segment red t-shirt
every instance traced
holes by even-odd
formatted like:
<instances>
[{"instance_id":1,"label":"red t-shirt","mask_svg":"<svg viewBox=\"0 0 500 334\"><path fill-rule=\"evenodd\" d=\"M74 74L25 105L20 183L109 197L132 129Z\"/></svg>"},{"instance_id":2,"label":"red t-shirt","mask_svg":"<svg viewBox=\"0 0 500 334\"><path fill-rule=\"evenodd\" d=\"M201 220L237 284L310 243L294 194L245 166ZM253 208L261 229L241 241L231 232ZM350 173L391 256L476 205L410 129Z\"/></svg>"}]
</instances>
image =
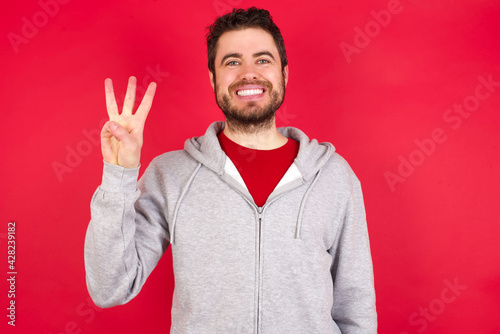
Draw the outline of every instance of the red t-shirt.
<instances>
[{"instance_id":1,"label":"red t-shirt","mask_svg":"<svg viewBox=\"0 0 500 334\"><path fill-rule=\"evenodd\" d=\"M293 162L299 150L299 143L290 138L285 145L273 150L258 150L244 147L232 141L223 132L219 132L218 137L222 149L235 165L253 198L257 206L262 207L265 203L267 199Z\"/></svg>"}]
</instances>

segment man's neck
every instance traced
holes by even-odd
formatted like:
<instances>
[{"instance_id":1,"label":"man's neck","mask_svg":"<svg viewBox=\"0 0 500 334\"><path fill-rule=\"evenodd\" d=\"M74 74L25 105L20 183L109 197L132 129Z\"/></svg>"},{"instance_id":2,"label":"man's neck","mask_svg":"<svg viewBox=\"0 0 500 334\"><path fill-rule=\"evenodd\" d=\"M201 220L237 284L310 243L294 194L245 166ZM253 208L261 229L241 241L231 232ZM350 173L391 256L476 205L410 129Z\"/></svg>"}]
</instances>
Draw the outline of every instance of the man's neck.
<instances>
[{"instance_id":1,"label":"man's neck","mask_svg":"<svg viewBox=\"0 0 500 334\"><path fill-rule=\"evenodd\" d=\"M279 133L276 127L275 122L273 122L272 126L252 132L234 131L226 121L226 125L223 131L226 136L231 140L242 146L253 149L264 150L270 150L278 148L286 144L289 139Z\"/></svg>"}]
</instances>

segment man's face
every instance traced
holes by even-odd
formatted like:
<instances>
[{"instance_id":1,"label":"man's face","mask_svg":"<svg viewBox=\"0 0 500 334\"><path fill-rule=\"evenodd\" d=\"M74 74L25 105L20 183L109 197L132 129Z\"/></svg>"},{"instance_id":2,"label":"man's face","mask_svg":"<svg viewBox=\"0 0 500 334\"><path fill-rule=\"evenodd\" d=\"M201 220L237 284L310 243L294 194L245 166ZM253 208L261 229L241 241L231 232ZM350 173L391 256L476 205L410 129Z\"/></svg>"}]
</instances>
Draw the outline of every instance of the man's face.
<instances>
[{"instance_id":1,"label":"man's face","mask_svg":"<svg viewBox=\"0 0 500 334\"><path fill-rule=\"evenodd\" d=\"M276 111L282 103L288 78L288 66L282 71L278 50L271 34L261 29L253 28L226 32L219 37L215 61L215 76L210 72L211 82L215 92L217 103L224 113L228 125L238 130L246 132L252 132L272 124Z\"/></svg>"}]
</instances>

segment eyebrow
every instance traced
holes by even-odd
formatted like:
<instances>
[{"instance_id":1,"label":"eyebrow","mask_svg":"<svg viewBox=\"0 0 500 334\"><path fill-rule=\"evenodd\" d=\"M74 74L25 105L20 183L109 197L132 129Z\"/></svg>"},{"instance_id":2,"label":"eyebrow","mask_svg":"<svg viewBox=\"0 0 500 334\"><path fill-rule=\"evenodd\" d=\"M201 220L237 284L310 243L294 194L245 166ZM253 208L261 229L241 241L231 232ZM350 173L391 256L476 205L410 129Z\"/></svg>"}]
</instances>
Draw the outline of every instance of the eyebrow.
<instances>
[{"instance_id":1,"label":"eyebrow","mask_svg":"<svg viewBox=\"0 0 500 334\"><path fill-rule=\"evenodd\" d=\"M242 58L243 55L240 53L229 53L231 54L227 54L222 58L221 62L221 66L223 64L226 59L234 57L235 58ZM266 55L275 60L274 56L268 51L262 51L253 54L253 58L255 58L259 57L263 55Z\"/></svg>"},{"instance_id":2,"label":"eyebrow","mask_svg":"<svg viewBox=\"0 0 500 334\"><path fill-rule=\"evenodd\" d=\"M267 55L268 56L274 60L275 60L274 56L270 53L272 52L266 51L263 51L253 54L254 59L255 58L259 57L263 55Z\"/></svg>"}]
</instances>

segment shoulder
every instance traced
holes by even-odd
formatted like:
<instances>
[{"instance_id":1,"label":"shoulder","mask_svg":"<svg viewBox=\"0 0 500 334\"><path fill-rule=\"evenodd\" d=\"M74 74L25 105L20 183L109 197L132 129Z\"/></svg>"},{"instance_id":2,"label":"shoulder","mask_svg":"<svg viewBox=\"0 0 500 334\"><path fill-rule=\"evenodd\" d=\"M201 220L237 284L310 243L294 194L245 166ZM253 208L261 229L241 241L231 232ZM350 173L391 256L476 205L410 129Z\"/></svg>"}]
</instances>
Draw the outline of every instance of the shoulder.
<instances>
[{"instance_id":1,"label":"shoulder","mask_svg":"<svg viewBox=\"0 0 500 334\"><path fill-rule=\"evenodd\" d=\"M359 185L360 181L347 161L341 155L336 152L333 152L329 159L326 162L322 169L322 174L325 174L330 180L336 184L349 188Z\"/></svg>"},{"instance_id":2,"label":"shoulder","mask_svg":"<svg viewBox=\"0 0 500 334\"><path fill-rule=\"evenodd\" d=\"M198 162L194 159L184 150L176 150L161 154L153 159L147 169L153 169L163 176L169 175L173 177L179 176L183 174L188 173L198 166Z\"/></svg>"},{"instance_id":3,"label":"shoulder","mask_svg":"<svg viewBox=\"0 0 500 334\"><path fill-rule=\"evenodd\" d=\"M325 165L338 171L339 172L348 174L353 172L352 168L346 160L346 159L336 152L333 152L330 157L327 161Z\"/></svg>"},{"instance_id":4,"label":"shoulder","mask_svg":"<svg viewBox=\"0 0 500 334\"><path fill-rule=\"evenodd\" d=\"M184 150L173 150L175 151L170 151L162 154L156 157L152 160L151 164L153 164L157 167L166 166L173 166L181 164L181 165L184 164L190 160L193 160L188 153Z\"/></svg>"}]
</instances>

